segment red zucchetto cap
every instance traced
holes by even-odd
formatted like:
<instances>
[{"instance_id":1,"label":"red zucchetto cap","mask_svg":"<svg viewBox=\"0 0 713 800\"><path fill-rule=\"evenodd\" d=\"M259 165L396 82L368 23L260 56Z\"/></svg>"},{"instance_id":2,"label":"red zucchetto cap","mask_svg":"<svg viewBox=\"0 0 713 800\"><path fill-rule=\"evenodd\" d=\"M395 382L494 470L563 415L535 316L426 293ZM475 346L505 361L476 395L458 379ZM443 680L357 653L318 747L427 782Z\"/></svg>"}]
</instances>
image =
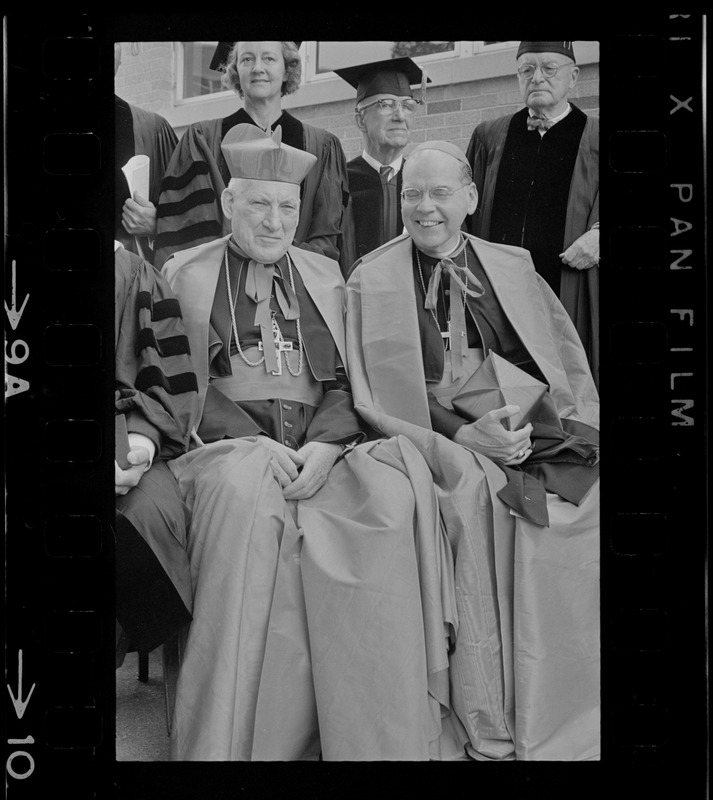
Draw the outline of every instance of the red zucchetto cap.
<instances>
[{"instance_id":1,"label":"red zucchetto cap","mask_svg":"<svg viewBox=\"0 0 713 800\"><path fill-rule=\"evenodd\" d=\"M221 143L221 148L232 178L240 178L290 183L299 185L317 161L317 157L312 154L281 143L281 126L276 126L272 136L253 124L242 123L232 127L226 134Z\"/></svg>"},{"instance_id":2,"label":"red zucchetto cap","mask_svg":"<svg viewBox=\"0 0 713 800\"><path fill-rule=\"evenodd\" d=\"M576 62L572 41L522 41L519 46L516 57L516 59L525 53L558 53L566 56Z\"/></svg>"}]
</instances>

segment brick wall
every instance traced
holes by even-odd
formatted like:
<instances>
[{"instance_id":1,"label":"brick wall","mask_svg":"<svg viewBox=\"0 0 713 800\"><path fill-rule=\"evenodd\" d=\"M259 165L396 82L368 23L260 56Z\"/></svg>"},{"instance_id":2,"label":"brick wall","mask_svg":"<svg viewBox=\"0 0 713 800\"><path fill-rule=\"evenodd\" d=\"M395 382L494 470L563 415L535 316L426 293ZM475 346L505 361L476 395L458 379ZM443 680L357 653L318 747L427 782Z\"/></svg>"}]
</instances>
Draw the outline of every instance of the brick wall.
<instances>
[{"instance_id":1,"label":"brick wall","mask_svg":"<svg viewBox=\"0 0 713 800\"><path fill-rule=\"evenodd\" d=\"M139 50L138 54L132 54L132 43L124 42L122 46L122 61L115 79L115 93L124 99L142 108L154 111L167 117L170 113L173 105L173 42L138 42Z\"/></svg>"},{"instance_id":2,"label":"brick wall","mask_svg":"<svg viewBox=\"0 0 713 800\"><path fill-rule=\"evenodd\" d=\"M516 77L506 77L427 88L425 105L419 109L414 119L410 147L427 140L438 139L449 141L465 150L474 127L481 121L519 110L523 106ZM350 101L290 109L294 116L313 125L329 130L340 138L348 160L362 152L362 138L354 122L354 102ZM588 115L599 116L599 65L586 65L581 68L578 82L570 98Z\"/></svg>"},{"instance_id":3,"label":"brick wall","mask_svg":"<svg viewBox=\"0 0 713 800\"><path fill-rule=\"evenodd\" d=\"M414 119L410 148L427 139L442 139L450 141L465 150L474 127L481 121L519 110L522 106L516 76L505 76L428 87L425 105L419 109ZM128 101L163 115L171 122L175 116L173 42L142 42L138 55L131 55L131 43L123 43L122 63L116 78L116 93ZM360 154L362 149L361 135L354 122L354 101L350 99L307 106L290 107L290 112L300 119L333 132L341 141L348 160ZM588 115L599 116L599 64L583 64L572 98ZM237 108L240 100L236 97L231 109ZM181 136L183 129L176 127L177 133Z\"/></svg>"}]
</instances>

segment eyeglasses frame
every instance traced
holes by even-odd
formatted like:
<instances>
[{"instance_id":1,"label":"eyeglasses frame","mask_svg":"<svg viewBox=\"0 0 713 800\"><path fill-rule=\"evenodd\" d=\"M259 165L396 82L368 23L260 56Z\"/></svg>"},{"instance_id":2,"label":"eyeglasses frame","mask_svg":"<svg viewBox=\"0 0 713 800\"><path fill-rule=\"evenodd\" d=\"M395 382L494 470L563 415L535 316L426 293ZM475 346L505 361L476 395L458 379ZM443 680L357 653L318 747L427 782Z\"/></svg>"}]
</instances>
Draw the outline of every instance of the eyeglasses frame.
<instances>
[{"instance_id":1,"label":"eyeglasses frame","mask_svg":"<svg viewBox=\"0 0 713 800\"><path fill-rule=\"evenodd\" d=\"M424 191L409 187L404 188L406 189L402 189L401 196L402 203L415 206L419 204L423 198ZM458 189L449 191L449 193L446 197L440 198L434 198L432 194L435 189L430 189L426 192L433 203L445 202L451 199L452 196L459 191L472 185L472 183L462 184ZM405 191L419 191L419 198L414 202L408 201L404 196ZM446 187L436 187L437 189L442 189Z\"/></svg>"}]
</instances>

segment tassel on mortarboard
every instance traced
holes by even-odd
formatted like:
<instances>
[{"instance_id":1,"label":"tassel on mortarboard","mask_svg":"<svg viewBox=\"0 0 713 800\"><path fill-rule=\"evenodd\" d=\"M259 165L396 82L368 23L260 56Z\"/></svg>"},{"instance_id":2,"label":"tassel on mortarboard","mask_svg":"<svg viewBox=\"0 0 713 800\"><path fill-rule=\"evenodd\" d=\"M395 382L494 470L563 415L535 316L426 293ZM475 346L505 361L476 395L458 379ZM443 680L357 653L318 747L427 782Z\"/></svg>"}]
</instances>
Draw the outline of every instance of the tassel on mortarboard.
<instances>
[{"instance_id":1,"label":"tassel on mortarboard","mask_svg":"<svg viewBox=\"0 0 713 800\"><path fill-rule=\"evenodd\" d=\"M422 66L421 71L422 76L420 88L420 93L419 100L422 105L425 103L426 85L429 79L425 70Z\"/></svg>"}]
</instances>

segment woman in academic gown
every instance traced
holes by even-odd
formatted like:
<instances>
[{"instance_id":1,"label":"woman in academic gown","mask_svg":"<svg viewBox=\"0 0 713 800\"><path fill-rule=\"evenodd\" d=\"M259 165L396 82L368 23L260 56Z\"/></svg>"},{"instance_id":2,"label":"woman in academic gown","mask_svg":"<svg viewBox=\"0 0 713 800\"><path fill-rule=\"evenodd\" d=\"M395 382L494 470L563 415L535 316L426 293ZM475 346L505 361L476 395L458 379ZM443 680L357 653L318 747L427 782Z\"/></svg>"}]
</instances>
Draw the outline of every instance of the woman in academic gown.
<instances>
[{"instance_id":1,"label":"woman in academic gown","mask_svg":"<svg viewBox=\"0 0 713 800\"><path fill-rule=\"evenodd\" d=\"M185 132L166 171L159 200L155 267L160 268L171 254L218 238L229 233L229 223L224 218L220 205L220 196L230 177L220 145L228 130L240 123L253 124L268 132L280 125L283 143L315 154L319 162L301 184L301 206L295 244L336 259L343 211L348 199L348 182L345 156L338 138L329 132L304 123L282 109L282 98L299 89L301 70L298 42L237 42L220 43L211 66L222 67L224 85L235 90L243 100L243 107L227 117L194 123Z\"/></svg>"}]
</instances>

